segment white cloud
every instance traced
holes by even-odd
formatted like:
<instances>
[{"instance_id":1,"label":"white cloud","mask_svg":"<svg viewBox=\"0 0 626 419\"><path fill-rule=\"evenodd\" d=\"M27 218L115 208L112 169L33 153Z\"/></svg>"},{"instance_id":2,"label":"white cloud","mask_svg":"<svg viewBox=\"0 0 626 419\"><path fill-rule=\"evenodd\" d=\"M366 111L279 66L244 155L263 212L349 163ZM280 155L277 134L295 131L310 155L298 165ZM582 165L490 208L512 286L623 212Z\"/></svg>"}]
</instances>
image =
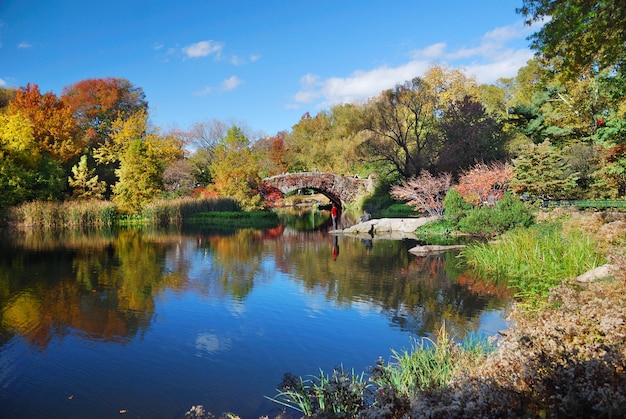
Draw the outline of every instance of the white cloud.
<instances>
[{"instance_id":1,"label":"white cloud","mask_svg":"<svg viewBox=\"0 0 626 419\"><path fill-rule=\"evenodd\" d=\"M533 52L527 47L514 47L509 45L525 39L528 35L537 30L537 26L528 27L520 21L512 25L496 28L484 34L477 45L459 47L453 50L444 42L439 42L411 52L409 61L396 67L382 66L369 70L359 70L346 77L331 77L323 79L313 74L304 75L300 80L301 88L293 97L293 102L288 107L295 109L304 104L312 104L319 109L337 104L362 101L378 95L384 90L423 74L431 65L445 65L454 68L463 67L469 76L475 76L480 83L492 83L500 78L512 76L533 57Z\"/></svg>"},{"instance_id":2,"label":"white cloud","mask_svg":"<svg viewBox=\"0 0 626 419\"><path fill-rule=\"evenodd\" d=\"M193 93L194 96L204 96L209 94L212 93L213 89L209 86L207 86L202 89L194 92Z\"/></svg>"},{"instance_id":3,"label":"white cloud","mask_svg":"<svg viewBox=\"0 0 626 419\"><path fill-rule=\"evenodd\" d=\"M213 54L219 59L224 46L223 43L218 42L210 40L205 40L183 47L182 50L189 58L205 57Z\"/></svg>"},{"instance_id":4,"label":"white cloud","mask_svg":"<svg viewBox=\"0 0 626 419\"><path fill-rule=\"evenodd\" d=\"M236 76L232 75L230 78L226 79L221 83L220 88L223 91L229 91L234 89L244 82Z\"/></svg>"},{"instance_id":5,"label":"white cloud","mask_svg":"<svg viewBox=\"0 0 626 419\"><path fill-rule=\"evenodd\" d=\"M20 49L31 48L32 46L31 44L25 41L23 41L18 44L18 49Z\"/></svg>"},{"instance_id":6,"label":"white cloud","mask_svg":"<svg viewBox=\"0 0 626 419\"><path fill-rule=\"evenodd\" d=\"M2 87L6 86L7 82L6 84L6 81L0 78L0 87Z\"/></svg>"},{"instance_id":7,"label":"white cloud","mask_svg":"<svg viewBox=\"0 0 626 419\"><path fill-rule=\"evenodd\" d=\"M164 44L160 43L156 42L158 43L154 43L153 48L155 50L159 50L163 48L164 46Z\"/></svg>"},{"instance_id":8,"label":"white cloud","mask_svg":"<svg viewBox=\"0 0 626 419\"><path fill-rule=\"evenodd\" d=\"M231 64L236 65L244 65L250 63L248 62L252 63L257 61L260 59L260 55L251 55L247 58L242 57L235 55L233 55L230 60Z\"/></svg>"}]
</instances>

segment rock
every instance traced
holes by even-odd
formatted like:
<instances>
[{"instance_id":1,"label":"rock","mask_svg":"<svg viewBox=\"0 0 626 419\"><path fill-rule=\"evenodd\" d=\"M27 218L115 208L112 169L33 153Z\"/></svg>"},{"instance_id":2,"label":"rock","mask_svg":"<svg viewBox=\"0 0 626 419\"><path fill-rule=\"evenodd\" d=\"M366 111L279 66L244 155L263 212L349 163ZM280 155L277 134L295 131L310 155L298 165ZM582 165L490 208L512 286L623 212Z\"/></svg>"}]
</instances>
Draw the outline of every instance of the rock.
<instances>
[{"instance_id":1,"label":"rock","mask_svg":"<svg viewBox=\"0 0 626 419\"><path fill-rule=\"evenodd\" d=\"M398 232L405 233L413 233L420 227L428 223L438 219L441 217L420 217L418 218L391 218L373 219L366 222L359 223L355 225L339 231L330 231L335 234L340 233L346 234L367 233L373 235L380 233Z\"/></svg>"},{"instance_id":2,"label":"rock","mask_svg":"<svg viewBox=\"0 0 626 419\"><path fill-rule=\"evenodd\" d=\"M606 264L582 274L574 279L578 282L585 283L589 283L594 282L597 280L603 279L613 275L616 268L614 265Z\"/></svg>"},{"instance_id":3,"label":"rock","mask_svg":"<svg viewBox=\"0 0 626 419\"><path fill-rule=\"evenodd\" d=\"M414 248L408 249L410 253L421 255L430 253L443 252L450 250L454 250L461 249L465 247L465 245L424 245L422 246L415 246Z\"/></svg>"}]
</instances>

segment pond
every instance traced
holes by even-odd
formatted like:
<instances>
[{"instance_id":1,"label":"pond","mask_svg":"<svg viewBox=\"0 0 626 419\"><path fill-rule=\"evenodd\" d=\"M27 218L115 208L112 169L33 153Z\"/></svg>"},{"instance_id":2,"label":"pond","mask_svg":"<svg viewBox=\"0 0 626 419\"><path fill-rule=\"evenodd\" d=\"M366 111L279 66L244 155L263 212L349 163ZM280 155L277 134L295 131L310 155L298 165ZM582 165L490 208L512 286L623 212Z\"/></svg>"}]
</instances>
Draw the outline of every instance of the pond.
<instances>
[{"instance_id":1,"label":"pond","mask_svg":"<svg viewBox=\"0 0 626 419\"><path fill-rule=\"evenodd\" d=\"M229 411L248 419L277 414L281 408L263 396L274 396L285 371L304 376L331 371L336 366L365 372L380 357L389 361L392 349L410 348L413 339L432 334L444 323L459 337L476 332L492 336L508 326L502 317L509 300L505 290L478 280L461 266L455 252L418 257L408 252L416 240L372 240L330 235L324 225L311 232L297 226L301 221L269 230L242 229L230 231L185 228L174 231L135 229L81 233L4 235L0 243L0 418L86 417L181 418L191 406L201 404L216 415Z\"/></svg>"}]
</instances>

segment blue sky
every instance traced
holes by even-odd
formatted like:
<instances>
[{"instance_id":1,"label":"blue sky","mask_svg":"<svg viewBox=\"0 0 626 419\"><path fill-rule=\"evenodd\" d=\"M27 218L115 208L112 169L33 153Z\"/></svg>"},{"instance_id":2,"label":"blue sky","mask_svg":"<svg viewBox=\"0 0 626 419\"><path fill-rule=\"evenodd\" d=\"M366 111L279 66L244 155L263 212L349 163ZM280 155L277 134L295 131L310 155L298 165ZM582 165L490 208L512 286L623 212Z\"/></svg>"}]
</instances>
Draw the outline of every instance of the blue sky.
<instances>
[{"instance_id":1,"label":"blue sky","mask_svg":"<svg viewBox=\"0 0 626 419\"><path fill-rule=\"evenodd\" d=\"M523 25L522 17L514 12L523 0L377 0L344 1L252 0L111 0L102 2L89 0L0 0L0 87L19 87L33 82L44 92L51 91L59 95L64 87L84 79L110 77L125 78L144 90L150 107L152 121L163 128L188 129L193 123L216 119L239 122L258 135L273 135L282 130L290 131L304 113L314 114L335 104L363 101L423 73L431 65L462 66L480 82L491 83L502 77L510 77L533 56L526 37L535 30Z\"/></svg>"}]
</instances>

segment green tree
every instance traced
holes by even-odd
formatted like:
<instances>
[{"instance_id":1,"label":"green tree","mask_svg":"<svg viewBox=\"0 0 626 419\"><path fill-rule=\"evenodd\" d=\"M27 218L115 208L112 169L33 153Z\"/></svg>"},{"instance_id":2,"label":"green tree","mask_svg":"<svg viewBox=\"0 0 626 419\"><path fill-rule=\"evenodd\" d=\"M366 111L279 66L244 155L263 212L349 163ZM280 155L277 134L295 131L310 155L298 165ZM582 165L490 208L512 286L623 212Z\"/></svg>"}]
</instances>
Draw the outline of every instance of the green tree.
<instances>
[{"instance_id":1,"label":"green tree","mask_svg":"<svg viewBox=\"0 0 626 419\"><path fill-rule=\"evenodd\" d=\"M513 191L519 194L527 194L532 197L549 200L554 199L570 199L577 187L578 173L572 172L567 160L563 154L562 150L553 146L547 140L538 145L530 144L524 147L518 157L513 160L512 177L509 184Z\"/></svg>"},{"instance_id":2,"label":"green tree","mask_svg":"<svg viewBox=\"0 0 626 419\"><path fill-rule=\"evenodd\" d=\"M261 204L261 197L259 191L259 187L261 180L259 174L259 167L256 157L250 148L249 140L241 128L234 126L228 130L226 136L221 139L215 150L215 158L210 166L214 182L211 186L211 191L220 196L234 198L245 210L258 209Z\"/></svg>"},{"instance_id":3,"label":"green tree","mask_svg":"<svg viewBox=\"0 0 626 419\"><path fill-rule=\"evenodd\" d=\"M121 211L129 213L138 213L145 204L163 192L162 172L163 174L162 162L158 158L149 148L147 144L140 139L136 139L131 141L129 145L120 156L120 167L116 171L119 181L113 186L113 191L114 195L113 199L119 206Z\"/></svg>"},{"instance_id":4,"label":"green tree","mask_svg":"<svg viewBox=\"0 0 626 419\"><path fill-rule=\"evenodd\" d=\"M603 69L623 64L626 57L625 51L626 39L626 10L622 0L523 0L523 6L516 11L526 17L526 23L530 25L534 22L547 20L540 30L531 36L532 48L540 52L547 61L559 60L555 70L563 73L574 79L585 70L595 67Z\"/></svg>"},{"instance_id":5,"label":"green tree","mask_svg":"<svg viewBox=\"0 0 626 419\"><path fill-rule=\"evenodd\" d=\"M466 96L460 101L452 103L445 115L440 122L442 142L438 155L437 172L450 172L455 176L479 162L488 163L503 159L505 155L504 144L506 139L501 126L496 119L487 113L483 105L470 97Z\"/></svg>"},{"instance_id":6,"label":"green tree","mask_svg":"<svg viewBox=\"0 0 626 419\"><path fill-rule=\"evenodd\" d=\"M29 118L14 113L6 115L0 113L0 206L5 208L28 200L39 199L47 200L60 198L62 192L66 185L62 169L59 163L48 155L40 153L38 145L34 135L34 127Z\"/></svg>"},{"instance_id":7,"label":"green tree","mask_svg":"<svg viewBox=\"0 0 626 419\"><path fill-rule=\"evenodd\" d=\"M89 169L86 155L82 155L79 163L72 167L73 176L68 177L69 186L73 189L72 195L78 199L88 199L92 198L101 199L106 191L106 182L98 180L98 175L94 175L95 169Z\"/></svg>"}]
</instances>

